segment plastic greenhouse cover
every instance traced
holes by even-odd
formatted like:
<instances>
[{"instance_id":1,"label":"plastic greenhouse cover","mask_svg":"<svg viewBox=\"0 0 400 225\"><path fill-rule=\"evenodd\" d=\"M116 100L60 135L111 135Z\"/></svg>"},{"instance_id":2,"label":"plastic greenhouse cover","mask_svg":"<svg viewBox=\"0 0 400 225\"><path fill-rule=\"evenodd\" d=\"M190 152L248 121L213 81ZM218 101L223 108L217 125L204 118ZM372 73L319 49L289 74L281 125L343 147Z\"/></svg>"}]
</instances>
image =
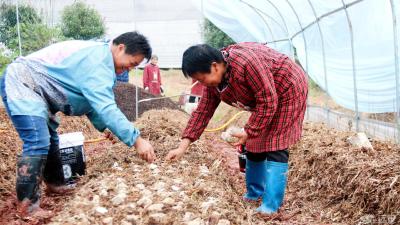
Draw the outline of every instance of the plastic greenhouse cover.
<instances>
[{"instance_id":1,"label":"plastic greenhouse cover","mask_svg":"<svg viewBox=\"0 0 400 225\"><path fill-rule=\"evenodd\" d=\"M376 113L397 111L400 106L396 106L396 71L392 8L390 0L267 0L192 0L198 9L202 11L203 15L237 42L251 41L268 43L269 46L294 58L294 52L290 46L294 46L296 50L298 59L311 78L334 99L337 103L346 108L355 110L357 104L359 112L371 112ZM400 1L393 0L397 23L400 24ZM400 36L400 26L397 24L397 36ZM352 49L352 34L353 36L353 52ZM351 33L349 23L353 29ZM399 40L396 44L400 46ZM346 9L349 17L346 16ZM400 52L396 55L400 57Z\"/></svg>"}]
</instances>

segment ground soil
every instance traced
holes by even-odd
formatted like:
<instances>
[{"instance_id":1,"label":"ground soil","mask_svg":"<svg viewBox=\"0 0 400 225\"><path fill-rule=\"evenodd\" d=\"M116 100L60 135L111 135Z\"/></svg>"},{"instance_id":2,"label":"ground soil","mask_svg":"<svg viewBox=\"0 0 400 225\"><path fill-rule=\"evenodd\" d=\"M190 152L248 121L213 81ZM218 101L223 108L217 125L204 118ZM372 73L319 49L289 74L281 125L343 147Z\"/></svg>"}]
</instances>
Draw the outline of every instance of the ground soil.
<instances>
[{"instance_id":1,"label":"ground soil","mask_svg":"<svg viewBox=\"0 0 400 225\"><path fill-rule=\"evenodd\" d=\"M3 109L0 109L0 152L2 159L0 163L0 224L193 224L367 224L400 224L399 216L400 200L398 196L400 189L400 165L399 146L372 140L373 150L361 149L350 146L346 139L355 134L332 130L321 124L304 123L303 139L290 149L290 169L285 200L280 212L268 217L255 214L254 210L259 204L243 202L241 196L245 193L244 175L238 171L237 150L219 139L220 133L206 133L199 141L194 143L181 161L169 162L163 160L168 151L177 147L182 129L189 117L183 111L168 109L144 111L134 125L141 130L142 136L150 141L156 149L157 161L149 164L138 158L135 149L126 147L122 142L113 145L106 141L84 145L87 158L87 174L80 179L73 193L59 196L43 192L41 207L54 212L52 217L43 219L18 217L16 213L15 182L15 158L22 148L18 136ZM80 131L84 133L86 140L102 137L101 133L97 132L85 117L65 117L61 115L62 123L59 129L60 133ZM224 111L224 114L213 127L223 124L237 111ZM249 115L242 115L233 125L244 126Z\"/></svg>"},{"instance_id":2,"label":"ground soil","mask_svg":"<svg viewBox=\"0 0 400 225\"><path fill-rule=\"evenodd\" d=\"M132 84L128 83L117 82L114 88L115 98L118 106L125 115L130 121L134 121L136 118L136 86ZM169 98L158 99L163 96L156 96L151 94L147 92L142 88L138 87L137 89L138 95L138 100L149 100L145 101L139 103L138 108L138 116L140 116L146 111L153 109L164 109L162 108L180 110L179 106Z\"/></svg>"}]
</instances>

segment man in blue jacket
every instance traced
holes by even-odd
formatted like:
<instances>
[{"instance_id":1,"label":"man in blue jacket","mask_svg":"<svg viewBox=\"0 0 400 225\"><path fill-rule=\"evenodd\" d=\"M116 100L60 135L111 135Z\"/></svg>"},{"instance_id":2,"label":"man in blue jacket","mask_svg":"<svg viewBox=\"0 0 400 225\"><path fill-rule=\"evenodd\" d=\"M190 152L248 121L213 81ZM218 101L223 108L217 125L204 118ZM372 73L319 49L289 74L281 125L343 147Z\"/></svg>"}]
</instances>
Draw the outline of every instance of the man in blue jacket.
<instances>
[{"instance_id":1,"label":"man in blue jacket","mask_svg":"<svg viewBox=\"0 0 400 225\"><path fill-rule=\"evenodd\" d=\"M58 136L56 130L59 124L58 118L54 115L58 112L73 116L86 115L98 131L102 132L107 128L129 147L134 146L142 159L151 162L156 158L152 145L140 136L140 132L131 123L118 108L114 98L113 87L116 81L116 74L120 74L137 66L144 60L151 57L152 50L146 38L137 32L128 32L119 36L109 43L89 41L80 41L76 40L61 42L42 49L25 57L20 57L8 66L1 81L1 95L8 114L23 142L23 150L17 161L17 176L16 187L18 202L18 210L21 215L39 215L45 211L39 208L40 198L40 183L43 177L45 181L51 188L58 185L51 175L50 166L58 147Z\"/></svg>"}]
</instances>

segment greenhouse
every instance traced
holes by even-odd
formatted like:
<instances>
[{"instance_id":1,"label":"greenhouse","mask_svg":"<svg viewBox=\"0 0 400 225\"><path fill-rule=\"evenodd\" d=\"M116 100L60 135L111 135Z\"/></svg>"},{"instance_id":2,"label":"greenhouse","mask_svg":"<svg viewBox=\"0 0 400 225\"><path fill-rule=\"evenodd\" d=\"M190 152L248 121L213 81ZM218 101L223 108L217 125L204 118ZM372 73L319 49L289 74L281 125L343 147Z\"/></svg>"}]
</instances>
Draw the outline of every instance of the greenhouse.
<instances>
[{"instance_id":1,"label":"greenhouse","mask_svg":"<svg viewBox=\"0 0 400 225\"><path fill-rule=\"evenodd\" d=\"M399 224L400 154L400 2L395 0L171 0L100 0L0 0L0 83L2 99L0 103L0 175L0 224L301 224Z\"/></svg>"}]
</instances>

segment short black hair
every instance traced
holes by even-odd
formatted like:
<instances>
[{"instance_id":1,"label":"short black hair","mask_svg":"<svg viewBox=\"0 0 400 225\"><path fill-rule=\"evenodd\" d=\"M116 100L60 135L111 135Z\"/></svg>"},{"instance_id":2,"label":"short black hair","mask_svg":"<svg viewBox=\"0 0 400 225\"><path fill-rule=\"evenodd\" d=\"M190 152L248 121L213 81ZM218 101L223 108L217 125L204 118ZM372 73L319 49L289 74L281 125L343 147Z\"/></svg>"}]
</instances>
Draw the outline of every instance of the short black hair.
<instances>
[{"instance_id":1,"label":"short black hair","mask_svg":"<svg viewBox=\"0 0 400 225\"><path fill-rule=\"evenodd\" d=\"M195 45L190 47L184 52L182 62L182 72L186 78L190 77L196 73L211 73L211 64L214 62L220 63L225 61L222 54L218 49L214 48L207 44L201 44Z\"/></svg>"},{"instance_id":2,"label":"short black hair","mask_svg":"<svg viewBox=\"0 0 400 225\"><path fill-rule=\"evenodd\" d=\"M125 53L128 54L132 55L139 54L143 54L148 61L151 57L152 53L152 49L146 37L139 33L135 31L133 32L127 32L120 35L116 38L112 40L114 45L124 44L125 46Z\"/></svg>"}]
</instances>

